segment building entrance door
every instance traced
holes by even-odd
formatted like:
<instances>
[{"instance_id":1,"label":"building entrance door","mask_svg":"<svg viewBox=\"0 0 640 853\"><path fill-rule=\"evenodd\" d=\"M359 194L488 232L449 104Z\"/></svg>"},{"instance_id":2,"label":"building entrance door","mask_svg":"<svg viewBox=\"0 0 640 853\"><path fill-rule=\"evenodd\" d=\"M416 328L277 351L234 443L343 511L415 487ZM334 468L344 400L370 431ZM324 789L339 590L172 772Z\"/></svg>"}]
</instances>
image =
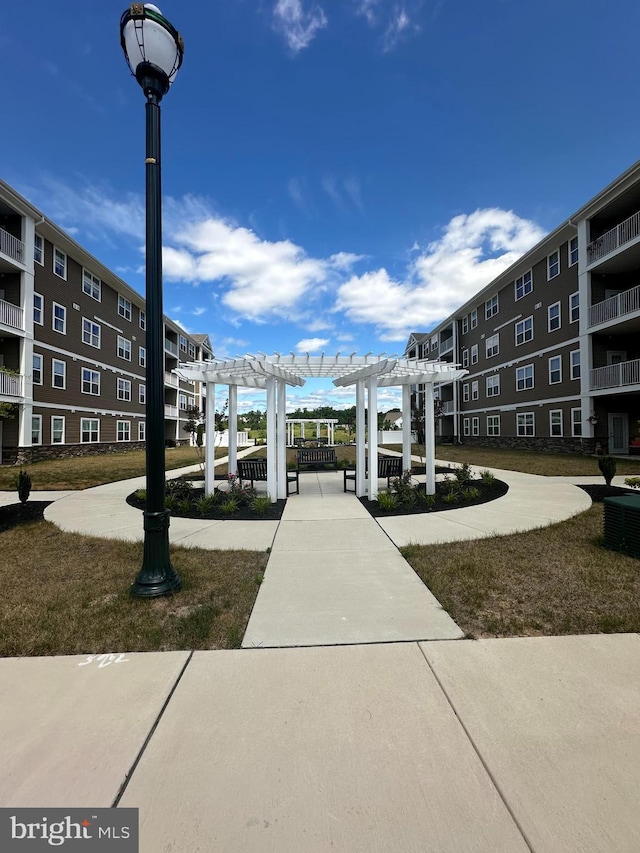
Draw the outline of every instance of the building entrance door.
<instances>
[{"instance_id":1,"label":"building entrance door","mask_svg":"<svg viewBox=\"0 0 640 853\"><path fill-rule=\"evenodd\" d=\"M629 451L629 434L628 415L625 413L609 413L608 418L608 423L609 445L608 449L610 454L627 454Z\"/></svg>"}]
</instances>

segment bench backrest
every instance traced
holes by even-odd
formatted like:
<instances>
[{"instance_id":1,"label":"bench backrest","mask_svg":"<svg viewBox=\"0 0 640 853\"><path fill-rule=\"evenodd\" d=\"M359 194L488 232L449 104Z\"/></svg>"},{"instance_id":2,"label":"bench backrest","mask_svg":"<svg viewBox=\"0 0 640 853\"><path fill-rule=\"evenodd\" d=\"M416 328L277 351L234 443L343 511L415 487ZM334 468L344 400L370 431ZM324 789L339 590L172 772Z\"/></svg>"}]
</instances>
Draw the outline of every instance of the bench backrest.
<instances>
[{"instance_id":1,"label":"bench backrest","mask_svg":"<svg viewBox=\"0 0 640 853\"><path fill-rule=\"evenodd\" d=\"M378 459L378 478L400 477L402 474L402 457L382 457Z\"/></svg>"},{"instance_id":2,"label":"bench backrest","mask_svg":"<svg viewBox=\"0 0 640 853\"><path fill-rule=\"evenodd\" d=\"M336 457L335 450L332 448L302 448L297 451L297 458L298 462L336 462Z\"/></svg>"},{"instance_id":3,"label":"bench backrest","mask_svg":"<svg viewBox=\"0 0 640 853\"><path fill-rule=\"evenodd\" d=\"M238 475L241 480L267 480L267 461L263 459L250 459L248 460L238 460Z\"/></svg>"}]
</instances>

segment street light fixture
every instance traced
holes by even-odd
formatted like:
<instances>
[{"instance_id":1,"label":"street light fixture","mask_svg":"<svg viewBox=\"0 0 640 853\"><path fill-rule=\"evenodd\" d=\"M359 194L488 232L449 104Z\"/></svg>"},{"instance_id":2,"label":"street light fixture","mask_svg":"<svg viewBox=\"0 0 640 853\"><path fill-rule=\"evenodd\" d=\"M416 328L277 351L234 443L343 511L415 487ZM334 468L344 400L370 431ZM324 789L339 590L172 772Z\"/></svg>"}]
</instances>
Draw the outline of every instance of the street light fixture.
<instances>
[{"instance_id":1,"label":"street light fixture","mask_svg":"<svg viewBox=\"0 0 640 853\"><path fill-rule=\"evenodd\" d=\"M144 516L144 551L142 567L130 591L134 597L152 598L178 591L182 581L171 563L169 549L169 512L165 506L164 391L164 343L162 277L162 236L160 130L160 101L167 92L182 63L184 48L182 37L153 4L134 3L121 17L120 32L121 43L128 65L146 95L146 291L147 322L146 339L147 350L146 455L147 504Z\"/></svg>"}]
</instances>

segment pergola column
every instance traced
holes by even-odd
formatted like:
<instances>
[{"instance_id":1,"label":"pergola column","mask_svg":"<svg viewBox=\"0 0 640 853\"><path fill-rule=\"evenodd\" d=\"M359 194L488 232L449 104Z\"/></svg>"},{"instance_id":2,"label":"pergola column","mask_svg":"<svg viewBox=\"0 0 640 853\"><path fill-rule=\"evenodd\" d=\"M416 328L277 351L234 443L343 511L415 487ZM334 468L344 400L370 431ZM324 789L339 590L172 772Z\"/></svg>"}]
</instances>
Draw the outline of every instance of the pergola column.
<instances>
[{"instance_id":1,"label":"pergola column","mask_svg":"<svg viewBox=\"0 0 640 853\"><path fill-rule=\"evenodd\" d=\"M365 493L365 404L365 389L363 380L356 381L356 495L361 498Z\"/></svg>"},{"instance_id":2,"label":"pergola column","mask_svg":"<svg viewBox=\"0 0 640 853\"><path fill-rule=\"evenodd\" d=\"M377 375L369 376L368 385L367 405L368 411L368 423L369 427L368 436L368 466L369 470L368 485L368 494L369 500L376 500L378 492L378 468L377 461L378 453L377 414Z\"/></svg>"},{"instance_id":3,"label":"pergola column","mask_svg":"<svg viewBox=\"0 0 640 853\"><path fill-rule=\"evenodd\" d=\"M237 385L228 385L228 400L229 404L228 417L229 426L228 429L228 471L231 473L237 473L237 457L238 441L237 418L237 394L238 392Z\"/></svg>"},{"instance_id":4,"label":"pergola column","mask_svg":"<svg viewBox=\"0 0 640 853\"><path fill-rule=\"evenodd\" d=\"M286 439L286 383L280 379L277 383L277 494L278 499L286 499L286 486L287 482L286 469L287 454Z\"/></svg>"},{"instance_id":5,"label":"pergola column","mask_svg":"<svg viewBox=\"0 0 640 853\"><path fill-rule=\"evenodd\" d=\"M425 437L426 493L430 495L435 494L435 440L434 417L434 395L433 384L430 382L425 385L425 421L424 425Z\"/></svg>"},{"instance_id":6,"label":"pergola column","mask_svg":"<svg viewBox=\"0 0 640 853\"><path fill-rule=\"evenodd\" d=\"M402 464L403 472L410 470L412 466L411 459L411 386L407 384L402 386Z\"/></svg>"},{"instance_id":7,"label":"pergola column","mask_svg":"<svg viewBox=\"0 0 640 853\"><path fill-rule=\"evenodd\" d=\"M215 455L215 383L211 382L206 382L206 401L205 424L205 494L212 494L214 490L215 474L214 475Z\"/></svg>"},{"instance_id":8,"label":"pergola column","mask_svg":"<svg viewBox=\"0 0 640 853\"><path fill-rule=\"evenodd\" d=\"M276 378L270 375L266 380L267 420L267 490L272 502L276 502L277 498L277 446L276 423Z\"/></svg>"}]
</instances>

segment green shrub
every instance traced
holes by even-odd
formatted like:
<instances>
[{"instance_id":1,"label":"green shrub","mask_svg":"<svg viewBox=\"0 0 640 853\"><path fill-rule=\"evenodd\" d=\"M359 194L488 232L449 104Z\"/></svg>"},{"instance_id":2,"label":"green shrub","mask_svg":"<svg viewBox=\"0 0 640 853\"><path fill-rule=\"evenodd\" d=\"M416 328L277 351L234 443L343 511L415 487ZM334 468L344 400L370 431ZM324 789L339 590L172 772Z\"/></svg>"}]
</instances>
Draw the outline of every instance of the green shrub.
<instances>
[{"instance_id":1,"label":"green shrub","mask_svg":"<svg viewBox=\"0 0 640 853\"><path fill-rule=\"evenodd\" d=\"M377 499L380 509L384 511L391 511L396 509L399 503L397 495L389 491L384 490L378 493Z\"/></svg>"},{"instance_id":2,"label":"green shrub","mask_svg":"<svg viewBox=\"0 0 640 853\"><path fill-rule=\"evenodd\" d=\"M442 498L443 502L448 504L452 504L458 502L459 498L459 493L451 491L445 494L444 494Z\"/></svg>"},{"instance_id":3,"label":"green shrub","mask_svg":"<svg viewBox=\"0 0 640 853\"><path fill-rule=\"evenodd\" d=\"M179 479L170 479L165 482L165 494L167 499L172 498L177 501L186 499L191 497L192 488L190 482L177 478Z\"/></svg>"},{"instance_id":4,"label":"green shrub","mask_svg":"<svg viewBox=\"0 0 640 853\"><path fill-rule=\"evenodd\" d=\"M457 479L453 479L447 475L445 475L440 484L440 488L443 495L449 495L458 493L459 485Z\"/></svg>"},{"instance_id":5,"label":"green shrub","mask_svg":"<svg viewBox=\"0 0 640 853\"><path fill-rule=\"evenodd\" d=\"M616 462L615 458L608 455L598 458L599 468L605 480L607 486L610 486L612 480L616 473Z\"/></svg>"},{"instance_id":6,"label":"green shrub","mask_svg":"<svg viewBox=\"0 0 640 853\"><path fill-rule=\"evenodd\" d=\"M201 496L194 504L196 510L202 515L207 515L216 505L218 501L217 493Z\"/></svg>"},{"instance_id":7,"label":"green shrub","mask_svg":"<svg viewBox=\"0 0 640 853\"><path fill-rule=\"evenodd\" d=\"M256 514L260 515L264 515L269 509L271 505L271 499L269 495L259 495L254 497L251 503L251 508Z\"/></svg>"},{"instance_id":8,"label":"green shrub","mask_svg":"<svg viewBox=\"0 0 640 853\"><path fill-rule=\"evenodd\" d=\"M465 463L460 466L454 469L454 474L458 483L462 485L467 483L472 480L472 475L470 463Z\"/></svg>"},{"instance_id":9,"label":"green shrub","mask_svg":"<svg viewBox=\"0 0 640 853\"><path fill-rule=\"evenodd\" d=\"M640 477L627 477L624 482L626 486L636 489L640 489Z\"/></svg>"},{"instance_id":10,"label":"green shrub","mask_svg":"<svg viewBox=\"0 0 640 853\"><path fill-rule=\"evenodd\" d=\"M232 495L230 495L221 503L220 508L221 512L226 515L231 515L235 514L238 510L239 506L238 500Z\"/></svg>"},{"instance_id":11,"label":"green shrub","mask_svg":"<svg viewBox=\"0 0 640 853\"><path fill-rule=\"evenodd\" d=\"M31 478L27 471L21 469L15 480L15 485L19 499L22 504L26 503L30 494L32 483Z\"/></svg>"},{"instance_id":12,"label":"green shrub","mask_svg":"<svg viewBox=\"0 0 640 853\"><path fill-rule=\"evenodd\" d=\"M429 510L433 509L436 503L437 499L436 495L432 494L428 494L422 490L419 494L419 501Z\"/></svg>"},{"instance_id":13,"label":"green shrub","mask_svg":"<svg viewBox=\"0 0 640 853\"><path fill-rule=\"evenodd\" d=\"M495 481L495 477L491 471L486 469L480 472L480 477L482 481L485 486L489 486L493 485Z\"/></svg>"},{"instance_id":14,"label":"green shrub","mask_svg":"<svg viewBox=\"0 0 640 853\"><path fill-rule=\"evenodd\" d=\"M463 490L462 495L464 499L469 501L477 499L480 495L479 489L475 487L469 487Z\"/></svg>"},{"instance_id":15,"label":"green shrub","mask_svg":"<svg viewBox=\"0 0 640 853\"><path fill-rule=\"evenodd\" d=\"M135 489L134 496L135 498L140 501L146 501L147 497L147 492L146 488L141 488L136 490Z\"/></svg>"},{"instance_id":16,"label":"green shrub","mask_svg":"<svg viewBox=\"0 0 640 853\"><path fill-rule=\"evenodd\" d=\"M175 511L182 513L187 514L191 513L193 509L193 503L191 498L184 498L180 499L175 499L174 504Z\"/></svg>"}]
</instances>

